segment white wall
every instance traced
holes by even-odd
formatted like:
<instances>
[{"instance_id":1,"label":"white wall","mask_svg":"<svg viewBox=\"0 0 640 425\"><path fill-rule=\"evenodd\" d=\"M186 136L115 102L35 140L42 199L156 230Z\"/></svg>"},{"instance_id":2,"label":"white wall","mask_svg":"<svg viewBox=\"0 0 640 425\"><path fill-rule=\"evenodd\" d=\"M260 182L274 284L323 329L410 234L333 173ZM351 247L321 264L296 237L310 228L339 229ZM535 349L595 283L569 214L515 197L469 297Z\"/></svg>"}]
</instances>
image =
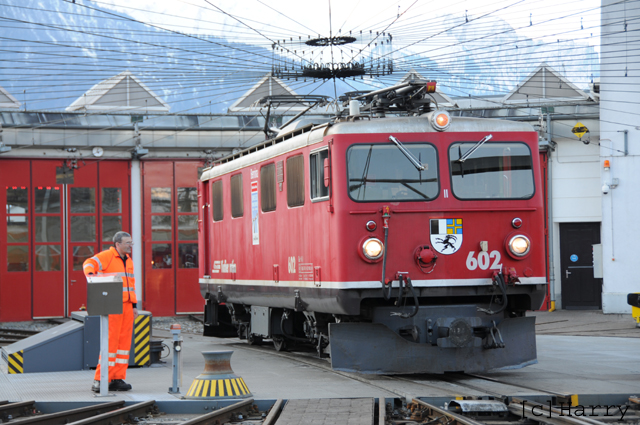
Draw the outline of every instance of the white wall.
<instances>
[{"instance_id":1,"label":"white wall","mask_svg":"<svg viewBox=\"0 0 640 425\"><path fill-rule=\"evenodd\" d=\"M141 179L141 165L139 160L131 160L131 221L132 225L130 230L134 244L132 250L132 254L134 265L134 274L136 282L136 294L138 309L143 310L142 289L143 285L142 272L143 268L142 251L143 243L142 230L142 207L143 197Z\"/></svg>"},{"instance_id":2,"label":"white wall","mask_svg":"<svg viewBox=\"0 0 640 425\"><path fill-rule=\"evenodd\" d=\"M601 184L619 178L619 186L602 197L602 217L603 267L603 312L608 313L631 313L631 307L626 304L626 294L640 291L640 280L637 276L637 265L639 261L638 244L640 237L640 222L637 217L640 206L640 1L602 0L601 76L600 121L602 145L600 149L601 162L608 158L611 165L610 171L600 170ZM624 130L628 130L628 156L619 151L624 151Z\"/></svg>"},{"instance_id":3,"label":"white wall","mask_svg":"<svg viewBox=\"0 0 640 425\"><path fill-rule=\"evenodd\" d=\"M554 289L557 308L562 308L560 248L559 224L573 222L600 222L602 218L601 213L601 200L600 163L598 141L594 135L598 134L599 126L597 121L580 120L589 129L591 134L589 144L585 144L576 137L566 135L564 129L573 127L577 122L558 122L552 123L552 140L557 143L556 148L551 154L552 194L553 246L553 267L555 278L555 285Z\"/></svg>"}]
</instances>

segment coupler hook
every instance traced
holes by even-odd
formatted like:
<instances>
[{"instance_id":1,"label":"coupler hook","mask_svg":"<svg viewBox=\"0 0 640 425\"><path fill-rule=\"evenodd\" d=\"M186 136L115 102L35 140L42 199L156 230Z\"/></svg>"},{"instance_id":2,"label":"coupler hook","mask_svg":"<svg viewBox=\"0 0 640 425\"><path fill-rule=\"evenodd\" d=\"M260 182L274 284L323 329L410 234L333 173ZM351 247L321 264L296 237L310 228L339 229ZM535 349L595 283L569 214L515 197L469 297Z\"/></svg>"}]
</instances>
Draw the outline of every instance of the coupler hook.
<instances>
[{"instance_id":1,"label":"coupler hook","mask_svg":"<svg viewBox=\"0 0 640 425\"><path fill-rule=\"evenodd\" d=\"M492 320L492 326L489 330L489 337L490 335L489 342L483 347L486 349L500 348L504 348L505 344L503 340L499 329L497 328L495 320ZM495 338L497 334L497 339Z\"/></svg>"}]
</instances>

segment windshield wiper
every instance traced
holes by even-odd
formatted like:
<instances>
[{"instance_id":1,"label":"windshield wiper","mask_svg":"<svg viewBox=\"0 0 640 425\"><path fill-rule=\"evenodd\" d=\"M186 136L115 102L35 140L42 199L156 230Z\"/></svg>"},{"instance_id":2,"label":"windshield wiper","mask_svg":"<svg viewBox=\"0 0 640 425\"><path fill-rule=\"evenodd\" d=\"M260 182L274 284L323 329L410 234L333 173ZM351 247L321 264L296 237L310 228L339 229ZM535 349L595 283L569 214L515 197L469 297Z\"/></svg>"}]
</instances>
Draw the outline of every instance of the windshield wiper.
<instances>
[{"instance_id":1,"label":"windshield wiper","mask_svg":"<svg viewBox=\"0 0 640 425\"><path fill-rule=\"evenodd\" d=\"M390 135L389 140L396 144L399 149L407 158L418 171L424 171L427 167L424 165L417 159L403 146L399 140L394 137L395 136Z\"/></svg>"},{"instance_id":2,"label":"windshield wiper","mask_svg":"<svg viewBox=\"0 0 640 425\"><path fill-rule=\"evenodd\" d=\"M492 139L492 134L489 134L482 139L473 146L463 155L455 162L463 163L479 148L486 142Z\"/></svg>"}]
</instances>

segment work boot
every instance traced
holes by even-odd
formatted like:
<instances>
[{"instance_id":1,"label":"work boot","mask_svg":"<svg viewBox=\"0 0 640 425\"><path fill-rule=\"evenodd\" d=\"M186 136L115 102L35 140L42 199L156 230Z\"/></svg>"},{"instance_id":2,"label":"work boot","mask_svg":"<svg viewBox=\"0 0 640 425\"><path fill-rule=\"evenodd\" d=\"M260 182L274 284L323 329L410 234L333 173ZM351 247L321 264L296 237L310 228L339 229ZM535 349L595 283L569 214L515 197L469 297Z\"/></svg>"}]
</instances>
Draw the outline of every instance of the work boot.
<instances>
[{"instance_id":1,"label":"work boot","mask_svg":"<svg viewBox=\"0 0 640 425\"><path fill-rule=\"evenodd\" d=\"M98 380L94 380L92 385L91 390L94 392L100 392L100 381Z\"/></svg>"},{"instance_id":2,"label":"work boot","mask_svg":"<svg viewBox=\"0 0 640 425\"><path fill-rule=\"evenodd\" d=\"M111 381L109 385L109 391L127 391L131 389L132 389L132 385L128 384L121 379L116 379L112 381Z\"/></svg>"}]
</instances>

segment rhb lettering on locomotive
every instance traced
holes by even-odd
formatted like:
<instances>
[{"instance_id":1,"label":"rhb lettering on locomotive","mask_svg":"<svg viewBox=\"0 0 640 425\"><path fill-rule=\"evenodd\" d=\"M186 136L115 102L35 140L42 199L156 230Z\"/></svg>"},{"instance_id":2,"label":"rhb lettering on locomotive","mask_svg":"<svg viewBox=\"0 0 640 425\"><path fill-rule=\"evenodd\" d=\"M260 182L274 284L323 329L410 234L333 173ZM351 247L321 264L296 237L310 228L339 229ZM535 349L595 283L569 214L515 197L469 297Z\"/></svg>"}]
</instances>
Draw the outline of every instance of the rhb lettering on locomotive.
<instances>
[{"instance_id":1,"label":"rhb lettering on locomotive","mask_svg":"<svg viewBox=\"0 0 640 425\"><path fill-rule=\"evenodd\" d=\"M329 357L334 370L379 374L479 372L503 368L517 368L536 363L535 318L526 314L541 307L547 293L543 175L536 131L528 123L452 115L437 106L426 92L436 83L412 77L398 85L369 92L347 93L341 100L343 109L332 119L321 121L312 116L277 129L265 126L266 141L218 161L203 172L198 189L211 200L212 208L198 210L205 234L200 239L200 289L205 302L205 335L242 338L250 344L270 340L278 352L304 344L314 348L319 357ZM301 103L306 107L325 98L297 96L290 99L266 97L255 104ZM213 279L204 276L211 268L220 272ZM220 273L233 268L235 263L242 264L234 274ZM282 275L285 263L289 273Z\"/></svg>"},{"instance_id":2,"label":"rhb lettering on locomotive","mask_svg":"<svg viewBox=\"0 0 640 425\"><path fill-rule=\"evenodd\" d=\"M299 270L298 279L301 281L313 281L314 279L314 264L312 263L299 263L298 266L298 272Z\"/></svg>"}]
</instances>

